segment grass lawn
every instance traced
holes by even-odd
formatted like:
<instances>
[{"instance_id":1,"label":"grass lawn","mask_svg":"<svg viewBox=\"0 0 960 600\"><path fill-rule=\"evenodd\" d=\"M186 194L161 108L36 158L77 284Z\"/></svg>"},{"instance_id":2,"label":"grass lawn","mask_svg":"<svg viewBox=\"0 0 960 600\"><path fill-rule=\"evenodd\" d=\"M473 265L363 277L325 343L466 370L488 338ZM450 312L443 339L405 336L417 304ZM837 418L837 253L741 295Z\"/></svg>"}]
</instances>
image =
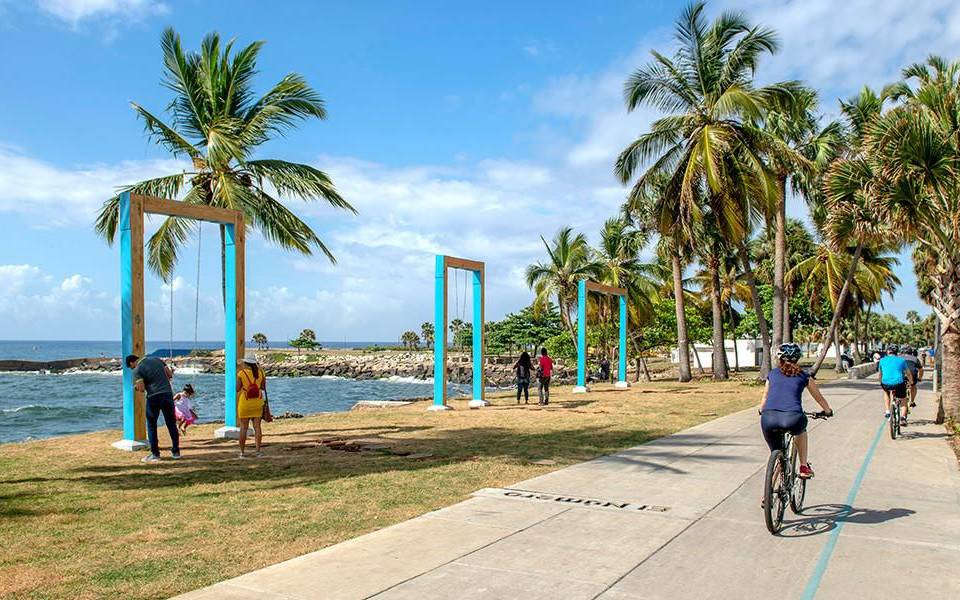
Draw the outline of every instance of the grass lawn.
<instances>
[{"instance_id":1,"label":"grass lawn","mask_svg":"<svg viewBox=\"0 0 960 600\"><path fill-rule=\"evenodd\" d=\"M429 414L423 402L403 408L329 414L269 424L265 459L237 460L236 442L212 440L213 425L191 428L179 463L166 458L160 464L142 465L139 457L108 447L120 434L112 431L0 446L0 537L5 551L0 555L0 596L15 598L159 598L187 591L336 543L462 500L478 488L504 486L577 462L632 446L758 403L762 387L738 382L682 384L668 383L640 384L625 393L601 386L586 395L570 396L568 387L556 389L552 407L515 406L512 399L496 398L490 408L470 412L460 400L451 403L459 410ZM366 440L380 449L352 452L331 447L330 440ZM544 458L556 464L534 464Z\"/></svg>"}]
</instances>

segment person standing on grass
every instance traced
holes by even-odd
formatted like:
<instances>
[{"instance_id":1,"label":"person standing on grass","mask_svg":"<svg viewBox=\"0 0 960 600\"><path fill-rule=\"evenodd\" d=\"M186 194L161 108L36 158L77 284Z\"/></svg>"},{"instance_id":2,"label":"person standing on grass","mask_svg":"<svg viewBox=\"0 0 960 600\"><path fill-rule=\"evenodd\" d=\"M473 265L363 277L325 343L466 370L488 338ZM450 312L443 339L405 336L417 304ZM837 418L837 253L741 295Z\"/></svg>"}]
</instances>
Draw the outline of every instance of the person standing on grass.
<instances>
[{"instance_id":1,"label":"person standing on grass","mask_svg":"<svg viewBox=\"0 0 960 600\"><path fill-rule=\"evenodd\" d=\"M520 403L521 394L523 394L525 404L529 403L529 388L531 376L533 368L532 361L530 355L524 351L521 354L518 360L513 366L517 379L517 404Z\"/></svg>"},{"instance_id":2,"label":"person standing on grass","mask_svg":"<svg viewBox=\"0 0 960 600\"><path fill-rule=\"evenodd\" d=\"M547 349L543 346L538 362L539 403L541 405L545 406L549 404L549 400L550 392L549 387L553 369L553 360L549 357Z\"/></svg>"},{"instance_id":3,"label":"person standing on grass","mask_svg":"<svg viewBox=\"0 0 960 600\"><path fill-rule=\"evenodd\" d=\"M180 459L179 438L171 382L173 371L160 358L148 356L142 359L135 355L128 355L125 360L126 367L134 369L135 388L146 393L146 425L151 453L142 459L145 464L160 461L157 427L159 416L162 415L172 443L172 458Z\"/></svg>"},{"instance_id":4,"label":"person standing on grass","mask_svg":"<svg viewBox=\"0 0 960 600\"><path fill-rule=\"evenodd\" d=\"M246 353L238 371L237 392L237 413L239 421L239 441L240 449L239 458L246 459L245 448L248 427L252 424L255 434L256 457L261 457L262 425L266 392L266 381L264 373L253 353Z\"/></svg>"}]
</instances>

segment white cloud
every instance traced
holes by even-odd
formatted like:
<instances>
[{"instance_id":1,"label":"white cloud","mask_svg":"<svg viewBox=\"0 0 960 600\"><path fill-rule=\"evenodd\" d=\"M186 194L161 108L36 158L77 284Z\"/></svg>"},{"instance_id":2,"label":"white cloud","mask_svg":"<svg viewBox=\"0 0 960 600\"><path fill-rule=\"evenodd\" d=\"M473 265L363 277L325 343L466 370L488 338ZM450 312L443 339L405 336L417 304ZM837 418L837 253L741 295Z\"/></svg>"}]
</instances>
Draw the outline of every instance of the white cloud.
<instances>
[{"instance_id":1,"label":"white cloud","mask_svg":"<svg viewBox=\"0 0 960 600\"><path fill-rule=\"evenodd\" d=\"M16 148L0 145L0 212L11 212L34 217L38 226L74 226L77 221L90 222L103 202L114 194L119 186L154 177L184 170L185 164L171 159L128 161L112 164L81 165L74 168L61 168L30 156Z\"/></svg>"},{"instance_id":2,"label":"white cloud","mask_svg":"<svg viewBox=\"0 0 960 600\"><path fill-rule=\"evenodd\" d=\"M38 7L44 12L62 21L75 28L84 20L136 21L151 16L168 14L169 7L166 3L155 0L37 0Z\"/></svg>"},{"instance_id":3,"label":"white cloud","mask_svg":"<svg viewBox=\"0 0 960 600\"><path fill-rule=\"evenodd\" d=\"M21 264L17 265L0 265L0 278L5 282L0 288L0 314L5 324L5 332L14 337L28 337L31 332L38 333L37 324L41 322L46 329L45 334L54 336L67 332L72 336L101 334L90 339L102 339L102 327L115 312L110 295L90 287L94 280L80 274L74 274L57 283L54 277L36 265Z\"/></svg>"},{"instance_id":4,"label":"white cloud","mask_svg":"<svg viewBox=\"0 0 960 600\"><path fill-rule=\"evenodd\" d=\"M931 53L941 53L948 57L955 57L957 44L960 40L960 4L952 0L915 0L907 3L902 0L848 0L841 2L830 0L796 0L772 3L764 0L733 0L717 5L745 12L752 21L776 29L781 39L781 52L763 62L761 71L765 79L799 78L826 92L825 102L834 102L831 92L849 95L865 84L878 87L898 78L900 70L908 64L923 60Z\"/></svg>"}]
</instances>

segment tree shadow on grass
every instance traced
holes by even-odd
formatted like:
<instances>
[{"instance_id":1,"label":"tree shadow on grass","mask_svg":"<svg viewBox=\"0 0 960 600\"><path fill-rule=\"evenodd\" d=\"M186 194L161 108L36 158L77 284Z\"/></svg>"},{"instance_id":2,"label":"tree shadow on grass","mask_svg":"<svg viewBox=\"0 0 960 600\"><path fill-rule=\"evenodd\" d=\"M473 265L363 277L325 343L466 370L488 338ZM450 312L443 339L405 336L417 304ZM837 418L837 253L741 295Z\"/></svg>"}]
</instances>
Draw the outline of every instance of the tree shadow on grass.
<instances>
[{"instance_id":1,"label":"tree shadow on grass","mask_svg":"<svg viewBox=\"0 0 960 600\"><path fill-rule=\"evenodd\" d=\"M903 508L892 508L882 510L852 507L846 504L821 504L813 506L806 507L797 519L784 522L783 528L778 535L782 537L807 537L827 533L837 528L840 523L879 524L900 518L908 517L915 514L914 510Z\"/></svg>"},{"instance_id":2,"label":"tree shadow on grass","mask_svg":"<svg viewBox=\"0 0 960 600\"><path fill-rule=\"evenodd\" d=\"M341 434L346 430L325 429L319 437L312 432L301 432L300 438L274 441L274 436L266 436L266 458L238 460L236 442L231 440L206 441L185 446L183 459L175 461L165 457L158 465L138 463L83 466L67 470L64 477L37 477L7 481L3 483L41 483L62 481L120 490L160 488L187 488L203 484L256 483L249 490L263 489L263 483L277 488L318 485L334 480L379 473L415 471L464 462L494 458L517 464L527 464L537 459L550 458L561 466L594 458L644 443L664 434L662 430L652 428L632 430L607 426L568 429L543 432L519 432L508 428L484 427L452 430L428 427L407 428L421 433L418 438L389 438L399 428L387 426L356 428L356 439L381 438L388 447L377 451L346 452L332 449L320 443L321 439L337 438L351 439ZM677 473L685 472L670 463L691 455L690 446L684 446L681 433L675 448L663 447L604 459L608 464L621 465L624 477L640 471L664 469ZM741 459L712 452L694 452L698 461L728 461ZM403 451L407 456L392 454Z\"/></svg>"}]
</instances>

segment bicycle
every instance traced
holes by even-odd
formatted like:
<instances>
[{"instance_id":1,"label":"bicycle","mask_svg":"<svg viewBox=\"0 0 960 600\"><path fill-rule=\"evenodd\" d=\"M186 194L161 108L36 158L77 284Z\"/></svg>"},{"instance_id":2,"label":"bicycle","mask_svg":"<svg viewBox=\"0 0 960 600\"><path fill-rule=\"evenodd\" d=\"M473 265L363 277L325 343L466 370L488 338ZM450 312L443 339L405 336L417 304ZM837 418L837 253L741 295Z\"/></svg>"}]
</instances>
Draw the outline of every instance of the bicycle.
<instances>
[{"instance_id":1,"label":"bicycle","mask_svg":"<svg viewBox=\"0 0 960 600\"><path fill-rule=\"evenodd\" d=\"M802 513L806 489L807 479L799 477L798 458L798 450L793 436L785 431L783 449L775 450L771 452L766 469L763 506L766 526L771 534L775 535L781 530L787 503L795 515ZM803 413L813 419L826 419L830 415L822 411L815 413L807 412Z\"/></svg>"},{"instance_id":2,"label":"bicycle","mask_svg":"<svg viewBox=\"0 0 960 600\"><path fill-rule=\"evenodd\" d=\"M902 425L901 420L901 412L902 402L906 402L906 398L902 399L896 397L896 392L890 394L892 397L890 410L889 425L891 439L894 440L900 435Z\"/></svg>"}]
</instances>

